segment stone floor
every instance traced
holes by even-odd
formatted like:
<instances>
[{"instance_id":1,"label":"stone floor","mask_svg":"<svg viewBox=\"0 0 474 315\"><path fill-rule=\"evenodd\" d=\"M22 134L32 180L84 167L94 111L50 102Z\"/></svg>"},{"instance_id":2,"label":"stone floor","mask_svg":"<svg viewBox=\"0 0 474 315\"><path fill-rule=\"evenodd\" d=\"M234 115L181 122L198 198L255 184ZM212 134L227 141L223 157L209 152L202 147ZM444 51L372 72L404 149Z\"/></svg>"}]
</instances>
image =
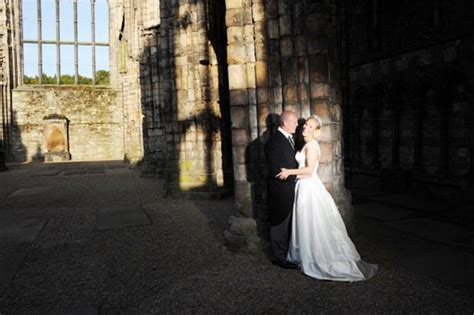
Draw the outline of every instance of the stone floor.
<instances>
[{"instance_id":1,"label":"stone floor","mask_svg":"<svg viewBox=\"0 0 474 315\"><path fill-rule=\"evenodd\" d=\"M192 200L180 198L164 198L161 182L157 179L140 177L139 172L120 162L9 165L9 171L0 172L0 314L144 314L167 313L384 313L474 313L474 279L473 208L469 205L450 206L402 195L378 195L354 192L355 233L351 237L365 260L379 264L380 270L376 277L366 282L350 283L318 281L305 276L296 270L284 270L272 265L264 253L247 255L228 252L223 243L223 234L232 211L232 200Z\"/></svg>"}]
</instances>

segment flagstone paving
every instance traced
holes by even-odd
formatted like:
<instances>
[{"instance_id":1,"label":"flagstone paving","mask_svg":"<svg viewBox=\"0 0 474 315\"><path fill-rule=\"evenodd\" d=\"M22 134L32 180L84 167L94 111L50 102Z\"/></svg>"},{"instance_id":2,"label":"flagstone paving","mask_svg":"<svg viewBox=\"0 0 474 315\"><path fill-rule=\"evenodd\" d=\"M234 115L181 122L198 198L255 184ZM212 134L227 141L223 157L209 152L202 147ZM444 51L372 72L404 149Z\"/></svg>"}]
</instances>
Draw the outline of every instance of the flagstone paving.
<instances>
[{"instance_id":1,"label":"flagstone paving","mask_svg":"<svg viewBox=\"0 0 474 315\"><path fill-rule=\"evenodd\" d=\"M110 208L105 208L97 210L97 217L96 221L98 230L103 230L124 227L137 226L151 224L150 220L144 211L140 208L134 207L135 208L123 207L114 207Z\"/></svg>"},{"instance_id":2,"label":"flagstone paving","mask_svg":"<svg viewBox=\"0 0 474 315\"><path fill-rule=\"evenodd\" d=\"M21 220L14 218L10 219L4 219L0 220L0 246L7 246L11 244L16 244L29 243L34 241L38 234L43 228L46 223L46 220L31 219L27 219Z\"/></svg>"}]
</instances>

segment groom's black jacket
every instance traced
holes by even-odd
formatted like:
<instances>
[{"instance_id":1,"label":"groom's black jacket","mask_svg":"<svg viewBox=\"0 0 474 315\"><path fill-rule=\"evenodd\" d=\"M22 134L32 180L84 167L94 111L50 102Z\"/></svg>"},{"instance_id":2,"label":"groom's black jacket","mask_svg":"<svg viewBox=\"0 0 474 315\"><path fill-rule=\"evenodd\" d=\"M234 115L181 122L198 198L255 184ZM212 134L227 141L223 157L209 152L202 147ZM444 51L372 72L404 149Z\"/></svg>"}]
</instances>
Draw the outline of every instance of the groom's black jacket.
<instances>
[{"instance_id":1,"label":"groom's black jacket","mask_svg":"<svg viewBox=\"0 0 474 315\"><path fill-rule=\"evenodd\" d=\"M296 175L289 176L286 180L280 180L274 176L279 173L281 168L294 169L299 167L295 158L295 151L288 140L280 131L276 130L265 146L265 153L269 169L268 186L268 196L269 214L271 225L278 225L291 213L293 206Z\"/></svg>"}]
</instances>

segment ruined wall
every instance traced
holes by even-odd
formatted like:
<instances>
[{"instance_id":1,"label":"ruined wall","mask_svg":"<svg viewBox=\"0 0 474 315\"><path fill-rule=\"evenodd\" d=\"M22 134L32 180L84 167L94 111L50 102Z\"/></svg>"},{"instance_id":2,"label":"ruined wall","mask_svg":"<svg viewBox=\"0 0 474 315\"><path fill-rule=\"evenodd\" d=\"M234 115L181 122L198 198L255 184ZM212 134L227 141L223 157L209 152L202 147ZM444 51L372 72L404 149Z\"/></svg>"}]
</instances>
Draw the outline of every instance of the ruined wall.
<instances>
[{"instance_id":1,"label":"ruined wall","mask_svg":"<svg viewBox=\"0 0 474 315\"><path fill-rule=\"evenodd\" d=\"M206 12L206 1L160 1L161 19L157 51L157 58L161 62L159 70L160 92L159 108L155 107L155 111L161 111L162 115L160 124L166 133L166 148L167 158L166 165L160 161L161 167L165 168L169 183L175 183L181 191L190 189L197 190L212 191L223 184L220 120L221 116L219 104L218 71L216 54L209 40L207 25L209 17Z\"/></svg>"},{"instance_id":2,"label":"ruined wall","mask_svg":"<svg viewBox=\"0 0 474 315\"><path fill-rule=\"evenodd\" d=\"M424 1L388 3L381 1L348 1L348 63L349 91L346 112L346 136L348 168L353 187L402 191L418 189L424 192L441 192L448 195L455 189L462 190L470 180L474 160L472 156L473 144L469 136L472 132L474 117L472 109L472 89L474 81L472 57L474 40L473 3L469 1L459 1L454 5L448 1Z\"/></svg>"},{"instance_id":3,"label":"ruined wall","mask_svg":"<svg viewBox=\"0 0 474 315\"><path fill-rule=\"evenodd\" d=\"M22 161L34 159L41 159L46 149L46 143L44 137L44 117L54 114L64 115L69 121L68 135L69 139L69 150L72 161L89 160L119 160L123 159L122 113L116 103L116 92L107 88L102 88L86 86L69 87L54 87L25 86L13 90L14 113L11 140L12 144L11 151L17 161Z\"/></svg>"},{"instance_id":4,"label":"ruined wall","mask_svg":"<svg viewBox=\"0 0 474 315\"><path fill-rule=\"evenodd\" d=\"M145 3L138 1L123 1L116 9L123 12L124 20L123 35L117 45L123 45L125 52L125 69L118 69L118 86L123 85L124 106L130 115L128 129L133 142L143 141L142 169L144 173L160 174L166 178L169 191L214 191L223 185L221 138L221 117L219 99L219 80L217 58L208 34L207 23L209 23L205 1L149 1ZM137 122L132 120L132 116L138 118L139 114L143 115L141 137L133 131L139 128ZM154 10L160 14L150 14Z\"/></svg>"},{"instance_id":5,"label":"ruined wall","mask_svg":"<svg viewBox=\"0 0 474 315\"><path fill-rule=\"evenodd\" d=\"M12 0L0 1L0 56L2 72L0 98L2 102L0 115L2 132L1 137L8 161L30 161L34 159L42 160L46 149L46 144L43 133L44 129L44 117L54 114L66 116L69 121L69 150L73 161L86 160L123 159L123 143L124 135L122 131L123 117L121 104L116 102L116 91L109 88L88 86L54 86L22 85L22 65L21 45L20 1Z\"/></svg>"}]
</instances>

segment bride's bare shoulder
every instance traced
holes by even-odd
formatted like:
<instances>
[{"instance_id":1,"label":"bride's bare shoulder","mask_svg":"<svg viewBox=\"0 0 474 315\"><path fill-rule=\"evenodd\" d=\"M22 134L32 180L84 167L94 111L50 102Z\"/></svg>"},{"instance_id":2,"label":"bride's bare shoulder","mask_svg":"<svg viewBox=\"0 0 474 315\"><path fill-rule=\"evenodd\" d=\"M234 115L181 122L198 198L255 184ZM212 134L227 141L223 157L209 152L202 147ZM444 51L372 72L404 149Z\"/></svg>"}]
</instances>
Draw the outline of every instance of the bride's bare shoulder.
<instances>
[{"instance_id":1,"label":"bride's bare shoulder","mask_svg":"<svg viewBox=\"0 0 474 315\"><path fill-rule=\"evenodd\" d=\"M305 148L314 148L319 149L320 145L319 147L319 144L317 140L312 140L305 144Z\"/></svg>"},{"instance_id":2,"label":"bride's bare shoulder","mask_svg":"<svg viewBox=\"0 0 474 315\"><path fill-rule=\"evenodd\" d=\"M315 154L316 157L319 158L321 154L321 150L319 144L316 140L313 140L307 143L306 143L303 149L305 152L306 150L306 154Z\"/></svg>"}]
</instances>

